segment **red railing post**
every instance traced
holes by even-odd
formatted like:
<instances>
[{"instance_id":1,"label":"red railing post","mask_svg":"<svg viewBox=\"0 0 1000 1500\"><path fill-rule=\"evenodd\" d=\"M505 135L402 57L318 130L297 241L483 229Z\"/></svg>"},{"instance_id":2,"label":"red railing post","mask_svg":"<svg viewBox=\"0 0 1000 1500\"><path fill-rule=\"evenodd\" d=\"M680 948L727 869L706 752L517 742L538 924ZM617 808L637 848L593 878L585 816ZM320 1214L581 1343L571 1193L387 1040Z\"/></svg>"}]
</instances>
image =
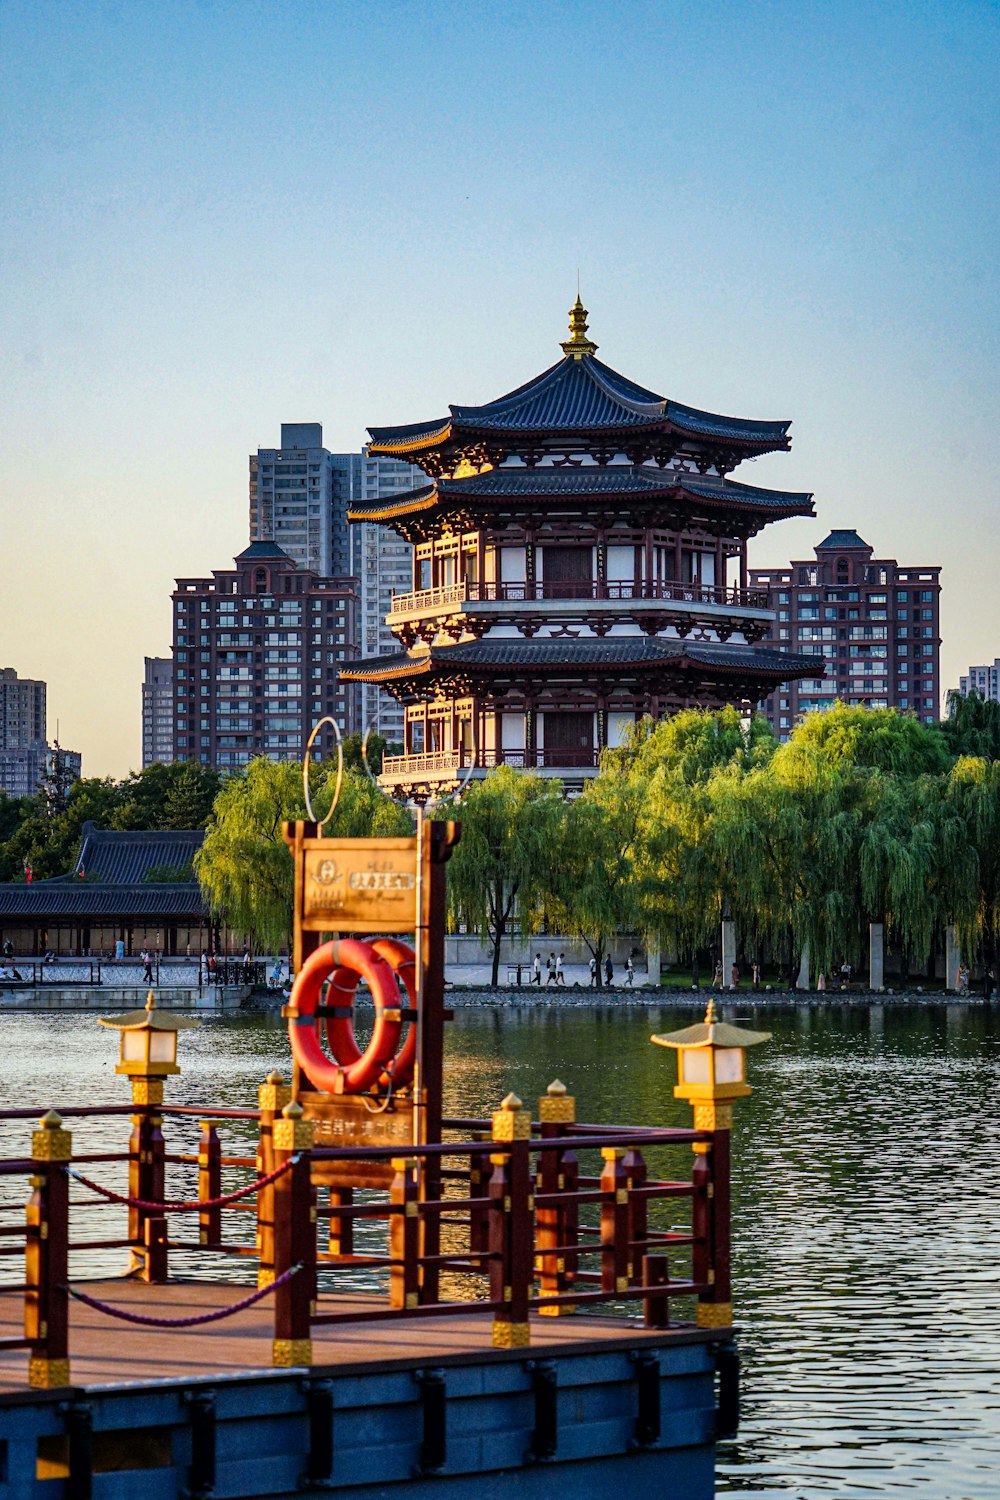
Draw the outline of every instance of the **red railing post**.
<instances>
[{"instance_id":1,"label":"red railing post","mask_svg":"<svg viewBox=\"0 0 1000 1500\"><path fill-rule=\"evenodd\" d=\"M275 1289L273 1365L284 1368L312 1365L311 1322L316 1291L316 1195L311 1178L311 1152L316 1124L304 1118L302 1107L296 1102L287 1104L272 1128L275 1168L292 1163L274 1185L274 1282L290 1271L294 1273Z\"/></svg>"},{"instance_id":2,"label":"red railing post","mask_svg":"<svg viewBox=\"0 0 1000 1500\"><path fill-rule=\"evenodd\" d=\"M41 1389L65 1386L70 1383L68 1332L69 1177L66 1168L72 1157L72 1137L55 1111L48 1111L32 1134L32 1194L26 1209L25 1291L24 1336L31 1341L29 1360L29 1386Z\"/></svg>"},{"instance_id":3,"label":"red railing post","mask_svg":"<svg viewBox=\"0 0 1000 1500\"><path fill-rule=\"evenodd\" d=\"M331 1187L328 1191L328 1199L331 1212L328 1222L328 1251L331 1255L348 1256L354 1254L354 1220L349 1216L341 1216L336 1213L337 1208L347 1208L353 1205L354 1195L352 1187Z\"/></svg>"},{"instance_id":4,"label":"red railing post","mask_svg":"<svg viewBox=\"0 0 1000 1500\"><path fill-rule=\"evenodd\" d=\"M655 1328L665 1328L669 1326L669 1298L665 1292L647 1291L644 1297L644 1322L646 1327ZM647 1288L669 1287L669 1262L666 1254L642 1256L642 1283Z\"/></svg>"},{"instance_id":5,"label":"red railing post","mask_svg":"<svg viewBox=\"0 0 1000 1500\"><path fill-rule=\"evenodd\" d=\"M696 1167L701 1163L700 1181L703 1188L701 1218L704 1224L706 1248L706 1276L695 1276L694 1280L708 1280L708 1290L698 1295L697 1322L700 1327L729 1327L732 1323L731 1255L731 1197L730 1172L731 1106L714 1106L715 1128L711 1129L711 1142L695 1143Z\"/></svg>"},{"instance_id":6,"label":"red railing post","mask_svg":"<svg viewBox=\"0 0 1000 1500\"><path fill-rule=\"evenodd\" d=\"M500 1259L491 1261L491 1300L503 1302L503 1310L494 1313L493 1346L503 1348L524 1347L530 1344L528 1305L533 1277L533 1202L531 1190L531 1117L516 1095L510 1093L493 1116L493 1141L508 1148L490 1156L494 1171L490 1184L491 1207L490 1251ZM503 1273L496 1275L498 1265Z\"/></svg>"},{"instance_id":7,"label":"red railing post","mask_svg":"<svg viewBox=\"0 0 1000 1500\"><path fill-rule=\"evenodd\" d=\"M417 1307L419 1300L420 1272L420 1227L419 1209L420 1187L417 1172L417 1159L412 1157L392 1158L395 1175L390 1186L390 1253L392 1263L390 1273L390 1307L398 1309L409 1309Z\"/></svg>"},{"instance_id":8,"label":"red railing post","mask_svg":"<svg viewBox=\"0 0 1000 1500\"><path fill-rule=\"evenodd\" d=\"M275 1167L273 1137L274 1123L291 1099L291 1089L279 1072L272 1071L258 1090L259 1122L259 1137L256 1161L258 1177L267 1176ZM256 1243L259 1257L258 1288L271 1285L274 1279L274 1237L275 1207L273 1185L259 1190L257 1194L257 1228Z\"/></svg>"},{"instance_id":9,"label":"red railing post","mask_svg":"<svg viewBox=\"0 0 1000 1500\"><path fill-rule=\"evenodd\" d=\"M535 1265L541 1296L564 1294L569 1288L572 1268L568 1265L569 1246L577 1244L578 1206L561 1203L536 1209L536 1250ZM564 1149L547 1149L543 1148L539 1155L536 1190L539 1195L552 1196L576 1192L576 1160L574 1155ZM559 1079L548 1085L547 1094L538 1102L542 1141L559 1136L567 1125L575 1123L575 1101ZM540 1308L539 1313L548 1316L563 1316L576 1311L570 1304L558 1304ZM572 1181L567 1183L567 1167Z\"/></svg>"},{"instance_id":10,"label":"red railing post","mask_svg":"<svg viewBox=\"0 0 1000 1500\"><path fill-rule=\"evenodd\" d=\"M489 1210L484 1204L473 1204L469 1211L469 1246L472 1256L486 1254L489 1248ZM488 1162L484 1153L470 1153L468 1180L470 1199L480 1199L487 1196L488 1174L487 1170ZM473 1141L481 1141L488 1138L483 1132L472 1132Z\"/></svg>"},{"instance_id":11,"label":"red railing post","mask_svg":"<svg viewBox=\"0 0 1000 1500\"><path fill-rule=\"evenodd\" d=\"M646 1186L648 1174L644 1157L640 1148L627 1148L624 1158L624 1166L627 1179L628 1195L627 1213L631 1268L630 1277L633 1285L643 1285L642 1263L648 1238L648 1204L644 1195L636 1190Z\"/></svg>"},{"instance_id":12,"label":"red railing post","mask_svg":"<svg viewBox=\"0 0 1000 1500\"><path fill-rule=\"evenodd\" d=\"M131 1081L133 1101L139 1111L132 1115L132 1129L129 1146L129 1197L151 1204L161 1204L165 1196L165 1146L159 1109L163 1101L163 1079L155 1077L133 1077ZM133 1267L144 1281L151 1283L166 1281L168 1274L167 1234L161 1228L147 1229L147 1220L163 1218L154 1209L130 1206L128 1212L128 1234L133 1243L131 1254Z\"/></svg>"},{"instance_id":13,"label":"red railing post","mask_svg":"<svg viewBox=\"0 0 1000 1500\"><path fill-rule=\"evenodd\" d=\"M221 1142L215 1125L209 1120L202 1120L198 1150L198 1197L201 1202L209 1202L221 1196L222 1184ZM222 1239L222 1210L218 1206L199 1210L199 1242L203 1247L218 1248Z\"/></svg>"},{"instance_id":14,"label":"red railing post","mask_svg":"<svg viewBox=\"0 0 1000 1500\"><path fill-rule=\"evenodd\" d=\"M606 1293L621 1293L627 1291L632 1271L628 1230L628 1178L623 1164L624 1151L615 1147L605 1147L600 1150L605 1164L600 1178L601 1200L601 1290Z\"/></svg>"}]
</instances>

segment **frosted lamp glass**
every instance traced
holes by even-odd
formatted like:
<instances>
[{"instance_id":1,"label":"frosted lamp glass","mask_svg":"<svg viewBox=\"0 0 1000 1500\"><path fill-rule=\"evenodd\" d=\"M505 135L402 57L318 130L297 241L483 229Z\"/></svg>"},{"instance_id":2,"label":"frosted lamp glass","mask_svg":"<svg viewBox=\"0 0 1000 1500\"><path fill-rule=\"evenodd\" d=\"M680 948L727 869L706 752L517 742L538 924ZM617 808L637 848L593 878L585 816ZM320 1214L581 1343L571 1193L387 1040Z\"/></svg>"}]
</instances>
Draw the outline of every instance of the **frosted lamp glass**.
<instances>
[{"instance_id":1,"label":"frosted lamp glass","mask_svg":"<svg viewBox=\"0 0 1000 1500\"><path fill-rule=\"evenodd\" d=\"M122 1032L122 1050L121 1055L123 1061L143 1061L147 1058L146 1045L147 1032L140 1030Z\"/></svg>"},{"instance_id":2,"label":"frosted lamp glass","mask_svg":"<svg viewBox=\"0 0 1000 1500\"><path fill-rule=\"evenodd\" d=\"M159 1062L174 1062L176 1055L177 1036L175 1032L160 1032L152 1031L150 1035L150 1061Z\"/></svg>"},{"instance_id":3,"label":"frosted lamp glass","mask_svg":"<svg viewBox=\"0 0 1000 1500\"><path fill-rule=\"evenodd\" d=\"M683 1081L708 1084L711 1080L710 1067L710 1056L708 1048L697 1050L686 1050L682 1053Z\"/></svg>"},{"instance_id":4,"label":"frosted lamp glass","mask_svg":"<svg viewBox=\"0 0 1000 1500\"><path fill-rule=\"evenodd\" d=\"M744 1078L744 1054L742 1048L718 1048L715 1053L715 1077L717 1084L742 1082Z\"/></svg>"}]
</instances>

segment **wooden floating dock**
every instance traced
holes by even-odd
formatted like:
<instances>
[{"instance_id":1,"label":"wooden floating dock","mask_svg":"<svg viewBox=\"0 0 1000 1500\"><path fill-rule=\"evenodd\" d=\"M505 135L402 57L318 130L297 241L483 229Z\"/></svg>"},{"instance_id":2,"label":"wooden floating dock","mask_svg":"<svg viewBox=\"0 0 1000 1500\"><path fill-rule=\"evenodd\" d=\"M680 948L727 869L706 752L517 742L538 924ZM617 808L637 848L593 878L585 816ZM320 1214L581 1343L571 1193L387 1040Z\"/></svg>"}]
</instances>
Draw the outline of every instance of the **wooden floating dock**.
<instances>
[{"instance_id":1,"label":"wooden floating dock","mask_svg":"<svg viewBox=\"0 0 1000 1500\"><path fill-rule=\"evenodd\" d=\"M270 1368L273 1317L266 1303L243 1310L210 1329L164 1330L120 1324L85 1306L75 1309L71 1333L72 1387L42 1393L28 1388L21 1357L0 1352L0 1497L11 1500L50 1496L74 1500L180 1500L180 1496L249 1500L322 1492L373 1500L413 1491L432 1500L490 1500L515 1483L518 1496L618 1498L624 1485L687 1497L712 1495L715 1435L734 1421L735 1373L725 1332L683 1327L647 1331L626 1318L580 1315L567 1319L533 1318L531 1349L493 1349L489 1320L472 1312L436 1319L365 1323L379 1299L336 1297L337 1312L356 1312L360 1321L317 1330L311 1368L279 1372ZM87 1289L112 1306L170 1318L192 1316L239 1301L247 1288L190 1282L150 1285L130 1279L87 1284ZM24 1303L16 1293L1 1293L0 1338L21 1331ZM715 1372L720 1365L721 1411L716 1405Z\"/></svg>"}]
</instances>

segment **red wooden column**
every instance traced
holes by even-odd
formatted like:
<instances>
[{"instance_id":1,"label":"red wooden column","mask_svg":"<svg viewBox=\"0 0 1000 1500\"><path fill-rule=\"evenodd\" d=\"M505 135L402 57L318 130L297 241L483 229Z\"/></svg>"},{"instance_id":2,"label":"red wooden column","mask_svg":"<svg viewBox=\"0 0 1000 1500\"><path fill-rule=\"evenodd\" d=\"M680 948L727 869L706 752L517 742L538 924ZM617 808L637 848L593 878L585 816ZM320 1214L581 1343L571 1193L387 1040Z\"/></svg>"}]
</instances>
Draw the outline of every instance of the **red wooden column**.
<instances>
[{"instance_id":1,"label":"red wooden column","mask_svg":"<svg viewBox=\"0 0 1000 1500\"><path fill-rule=\"evenodd\" d=\"M622 1293L627 1291L632 1272L628 1231L628 1178L624 1165L624 1151L618 1147L601 1148L604 1165L600 1179L601 1199L601 1290L606 1293Z\"/></svg>"},{"instance_id":2,"label":"red wooden column","mask_svg":"<svg viewBox=\"0 0 1000 1500\"><path fill-rule=\"evenodd\" d=\"M134 1076L131 1080L133 1102L139 1109L131 1116L133 1125L129 1149L129 1197L151 1203L161 1203L165 1195L165 1146L159 1109L163 1101L163 1078ZM168 1270L164 1219L150 1210L130 1206L128 1213L128 1237L135 1242L131 1252L133 1267L142 1279L150 1283L167 1281Z\"/></svg>"},{"instance_id":3,"label":"red wooden column","mask_svg":"<svg viewBox=\"0 0 1000 1500\"><path fill-rule=\"evenodd\" d=\"M392 1263L390 1273L390 1307L402 1310L417 1308L420 1277L420 1239L418 1162L416 1157L392 1158L392 1165L395 1175L390 1187L390 1203L392 1210L390 1225L390 1252Z\"/></svg>"},{"instance_id":4,"label":"red wooden column","mask_svg":"<svg viewBox=\"0 0 1000 1500\"><path fill-rule=\"evenodd\" d=\"M536 1210L536 1266L540 1296L565 1294L570 1286L568 1258L572 1258L568 1246L577 1244L578 1212L570 1210L570 1205L545 1205ZM536 1183L536 1194L548 1197L576 1191L575 1155L562 1149L554 1148L540 1151ZM538 1101L542 1140L557 1138L563 1133L566 1126L575 1122L575 1099L569 1095L559 1079L548 1085L547 1095ZM564 1316L576 1310L568 1303L539 1308L540 1314L547 1316Z\"/></svg>"},{"instance_id":5,"label":"red wooden column","mask_svg":"<svg viewBox=\"0 0 1000 1500\"><path fill-rule=\"evenodd\" d=\"M65 1168L72 1156L72 1133L63 1129L62 1118L54 1111L49 1111L32 1134L33 1192L26 1208L25 1295L25 1337L31 1341L29 1360L29 1386L40 1389L67 1386L70 1382L68 1339L68 1300L69 1180Z\"/></svg>"},{"instance_id":6,"label":"red wooden column","mask_svg":"<svg viewBox=\"0 0 1000 1500\"><path fill-rule=\"evenodd\" d=\"M259 1139L256 1163L258 1177L266 1176L275 1168L273 1132L275 1122L291 1098L291 1088L278 1071L272 1071L258 1090L259 1118ZM274 1280L274 1237L275 1209L274 1186L269 1186L257 1191L257 1248L259 1256L258 1288L271 1285Z\"/></svg>"},{"instance_id":7,"label":"red wooden column","mask_svg":"<svg viewBox=\"0 0 1000 1500\"><path fill-rule=\"evenodd\" d=\"M302 1107L296 1101L286 1105L272 1130L276 1168L290 1162L289 1169L274 1183L274 1281L297 1266L298 1270L274 1292L274 1320L273 1365L282 1368L312 1365L311 1320L316 1289L316 1193L311 1181L311 1152L316 1124L304 1118Z\"/></svg>"},{"instance_id":8,"label":"red wooden column","mask_svg":"<svg viewBox=\"0 0 1000 1500\"><path fill-rule=\"evenodd\" d=\"M693 1259L693 1280L709 1282L707 1290L699 1294L696 1322L701 1328L727 1327L732 1324L730 1142L733 1105L714 1101L695 1104L695 1128L710 1132L710 1141L694 1142L695 1162L691 1178L695 1191L692 1210L693 1233L697 1236Z\"/></svg>"},{"instance_id":9,"label":"red wooden column","mask_svg":"<svg viewBox=\"0 0 1000 1500\"><path fill-rule=\"evenodd\" d=\"M221 1164L221 1144L217 1129L211 1120L202 1120L198 1151L198 1197L202 1203L218 1198L221 1194L222 1183ZM222 1210L218 1207L200 1209L199 1214L199 1241L202 1246L216 1248L222 1243Z\"/></svg>"},{"instance_id":10,"label":"red wooden column","mask_svg":"<svg viewBox=\"0 0 1000 1500\"><path fill-rule=\"evenodd\" d=\"M494 1313L492 1343L497 1348L527 1347L530 1343L528 1303L533 1279L534 1236L530 1157L531 1117L515 1094L510 1093L493 1116L493 1141L508 1148L491 1155L494 1172L490 1182L490 1251L499 1258L491 1262L491 1300L503 1302L503 1310Z\"/></svg>"}]
</instances>

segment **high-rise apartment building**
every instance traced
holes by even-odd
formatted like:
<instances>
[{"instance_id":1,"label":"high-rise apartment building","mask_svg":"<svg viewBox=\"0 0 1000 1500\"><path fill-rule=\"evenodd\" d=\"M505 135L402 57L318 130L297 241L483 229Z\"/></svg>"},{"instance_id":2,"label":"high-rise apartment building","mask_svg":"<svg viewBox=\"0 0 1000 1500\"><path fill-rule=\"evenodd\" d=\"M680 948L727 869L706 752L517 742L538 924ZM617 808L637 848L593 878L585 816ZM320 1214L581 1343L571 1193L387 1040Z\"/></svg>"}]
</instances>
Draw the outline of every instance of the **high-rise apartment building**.
<instances>
[{"instance_id":1,"label":"high-rise apartment building","mask_svg":"<svg viewBox=\"0 0 1000 1500\"><path fill-rule=\"evenodd\" d=\"M47 686L45 681L19 678L14 668L2 668L0 672L0 790L12 797L33 796L55 773L66 782L78 779L81 773L81 757L78 752L66 751L57 745L50 746L47 741Z\"/></svg>"},{"instance_id":2,"label":"high-rise apartment building","mask_svg":"<svg viewBox=\"0 0 1000 1500\"><path fill-rule=\"evenodd\" d=\"M356 729L354 690L338 681L339 664L356 656L357 586L351 577L324 577L299 565L272 540L253 541L236 559L233 570L214 570L210 578L178 579L173 596L173 757L231 770L262 754L274 760L299 759L313 724L327 715L334 718L344 734ZM317 740L317 750L324 754L335 750L335 735L327 728Z\"/></svg>"},{"instance_id":3,"label":"high-rise apartment building","mask_svg":"<svg viewBox=\"0 0 1000 1500\"><path fill-rule=\"evenodd\" d=\"M18 749L46 742L46 698L47 686L44 681L19 678L14 668L0 668L0 749Z\"/></svg>"},{"instance_id":4,"label":"high-rise apartment building","mask_svg":"<svg viewBox=\"0 0 1000 1500\"><path fill-rule=\"evenodd\" d=\"M834 530L815 550L814 559L794 561L782 569L749 568L750 587L767 587L776 616L767 638L784 648L824 657L825 677L789 682L765 700L764 709L779 739L786 739L801 715L840 702L877 708L891 707L914 713L927 723L939 718L940 688L940 566L901 565L894 559L876 558L871 547L854 530Z\"/></svg>"},{"instance_id":5,"label":"high-rise apartment building","mask_svg":"<svg viewBox=\"0 0 1000 1500\"><path fill-rule=\"evenodd\" d=\"M280 449L261 449L250 457L250 540L274 540L293 561L324 577L344 577L350 572L346 512L358 478L360 454L334 455L323 446L323 429L320 423L282 423Z\"/></svg>"},{"instance_id":6,"label":"high-rise apartment building","mask_svg":"<svg viewBox=\"0 0 1000 1500\"><path fill-rule=\"evenodd\" d=\"M155 763L169 764L174 759L173 736L173 662L171 658L144 657L145 674L142 689L142 765L144 770Z\"/></svg>"},{"instance_id":7,"label":"high-rise apartment building","mask_svg":"<svg viewBox=\"0 0 1000 1500\"><path fill-rule=\"evenodd\" d=\"M985 699L1000 702L1000 658L996 658L992 665L970 666L967 674L960 677L959 686L960 695L966 696L974 691Z\"/></svg>"},{"instance_id":8,"label":"high-rise apartment building","mask_svg":"<svg viewBox=\"0 0 1000 1500\"><path fill-rule=\"evenodd\" d=\"M383 524L362 521L350 526L351 572L359 579L359 641L363 656L397 654L399 646L385 619L391 614L393 595L407 593L412 588L413 546ZM352 496L352 502L388 501L427 484L426 475L415 465L365 451L360 456L360 484ZM404 708L374 684L358 684L360 723L396 743L404 741Z\"/></svg>"}]
</instances>

